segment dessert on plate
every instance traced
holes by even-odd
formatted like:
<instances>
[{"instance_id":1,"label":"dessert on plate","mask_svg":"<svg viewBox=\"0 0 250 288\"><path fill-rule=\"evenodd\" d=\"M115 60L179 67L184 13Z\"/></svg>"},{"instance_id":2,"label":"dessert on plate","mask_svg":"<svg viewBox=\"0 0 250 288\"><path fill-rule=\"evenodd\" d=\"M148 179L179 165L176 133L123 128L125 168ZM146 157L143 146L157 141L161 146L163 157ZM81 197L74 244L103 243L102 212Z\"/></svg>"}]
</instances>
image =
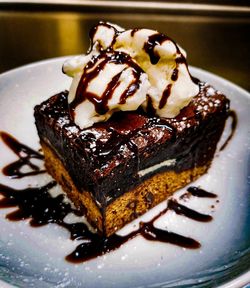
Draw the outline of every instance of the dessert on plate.
<instances>
[{"instance_id":1,"label":"dessert on plate","mask_svg":"<svg viewBox=\"0 0 250 288\"><path fill-rule=\"evenodd\" d=\"M170 196L178 189L183 187L205 173L210 166L228 114L229 101L225 96L210 85L192 77L188 68L185 51L170 38L156 31L148 29L125 30L114 24L101 22L90 30L91 45L86 55L75 57L66 61L63 66L63 72L74 78L69 91L63 91L51 97L46 101L35 107L35 120L45 158L45 164L48 171L61 186L78 209L84 210L88 220L103 235L110 236L123 226Z\"/></svg>"}]
</instances>

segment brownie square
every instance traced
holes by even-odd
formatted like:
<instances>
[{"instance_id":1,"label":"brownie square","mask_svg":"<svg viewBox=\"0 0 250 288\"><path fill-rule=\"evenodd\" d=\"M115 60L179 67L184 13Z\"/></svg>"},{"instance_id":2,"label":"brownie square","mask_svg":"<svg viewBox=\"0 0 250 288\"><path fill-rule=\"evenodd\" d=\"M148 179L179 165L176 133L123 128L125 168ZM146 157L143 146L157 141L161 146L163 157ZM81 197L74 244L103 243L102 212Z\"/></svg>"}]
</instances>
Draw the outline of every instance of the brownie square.
<instances>
[{"instance_id":1,"label":"brownie square","mask_svg":"<svg viewBox=\"0 0 250 288\"><path fill-rule=\"evenodd\" d=\"M45 164L48 171L62 187L77 208L85 211L88 220L101 233L108 237L123 226L170 196L178 189L196 179L207 171L211 163L228 115L229 101L225 96L206 83L199 82L199 94L193 98L189 105L182 109L179 115L174 118L160 118L140 110L129 112L116 112L108 121L94 124L92 127L81 129L75 124L70 115L67 98L69 92L65 91L53 96L41 104L35 107L35 120L45 158Z\"/></svg>"}]
</instances>

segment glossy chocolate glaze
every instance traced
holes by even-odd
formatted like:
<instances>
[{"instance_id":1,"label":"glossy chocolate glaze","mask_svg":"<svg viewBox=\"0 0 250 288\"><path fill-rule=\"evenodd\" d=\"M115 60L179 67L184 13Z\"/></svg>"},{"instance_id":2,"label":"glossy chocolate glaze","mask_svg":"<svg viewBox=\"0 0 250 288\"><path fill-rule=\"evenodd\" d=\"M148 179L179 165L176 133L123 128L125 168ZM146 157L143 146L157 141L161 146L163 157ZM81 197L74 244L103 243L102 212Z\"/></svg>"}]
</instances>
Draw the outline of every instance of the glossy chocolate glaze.
<instances>
[{"instance_id":1,"label":"glossy chocolate glaze","mask_svg":"<svg viewBox=\"0 0 250 288\"><path fill-rule=\"evenodd\" d=\"M23 177L35 175L40 174L45 172L45 170L41 170L39 166L31 162L34 158L35 159L43 160L43 155L25 145L21 143L12 136L6 132L0 131L0 136L5 144L18 156L18 160L15 161L5 166L2 170L4 175L9 176L12 178L23 178ZM27 165L31 171L27 172L22 172L22 168Z\"/></svg>"},{"instance_id":2,"label":"glossy chocolate glaze","mask_svg":"<svg viewBox=\"0 0 250 288\"><path fill-rule=\"evenodd\" d=\"M178 172L207 164L212 160L216 147L217 142L223 130L228 113L229 103L225 96L215 90L207 84L200 83L200 93L194 97L188 106L184 108L176 118L161 118L148 114L141 110L115 113L107 122L98 123L89 128L82 130L74 124L69 114L67 99L67 92L59 93L35 108L36 123L40 139L46 143L54 150L65 166L78 189L90 191L95 199L101 204L101 209L105 209L105 206L127 191L139 184L146 178L152 175L147 175L143 178L139 178L138 171L152 166L168 159L177 159L174 166L160 168L162 172L171 169ZM161 171L153 171L157 173Z\"/></svg>"}]
</instances>

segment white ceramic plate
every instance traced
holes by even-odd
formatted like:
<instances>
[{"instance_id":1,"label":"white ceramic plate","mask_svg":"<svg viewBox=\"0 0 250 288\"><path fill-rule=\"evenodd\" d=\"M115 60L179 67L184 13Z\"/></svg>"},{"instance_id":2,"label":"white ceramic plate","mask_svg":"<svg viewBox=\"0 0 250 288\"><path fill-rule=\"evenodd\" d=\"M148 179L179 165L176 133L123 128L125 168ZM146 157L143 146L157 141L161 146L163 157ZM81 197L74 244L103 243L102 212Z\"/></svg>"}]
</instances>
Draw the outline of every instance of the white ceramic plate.
<instances>
[{"instance_id":1,"label":"white ceramic plate","mask_svg":"<svg viewBox=\"0 0 250 288\"><path fill-rule=\"evenodd\" d=\"M238 114L238 125L235 135L226 148L221 153L217 153L209 172L193 184L218 194L219 204L213 199L192 198L185 204L199 211L213 215L213 221L206 223L197 222L171 212L160 218L157 224L170 230L193 238L199 241L202 245L200 249L194 250L184 249L174 245L148 241L139 236L131 240L115 251L87 262L79 264L72 264L65 261L64 257L72 251L80 241L70 241L68 232L59 226L52 224L39 228L33 228L29 226L29 221L11 222L5 219L5 215L14 209L0 209L0 278L2 282L21 287L151 287L207 287L216 286L231 282L232 288L245 284L250 280L250 276L247 272L250 267L249 247L250 239L249 187L250 163L250 97L248 93L235 85L219 77L193 67L191 73L202 80L207 81L226 94L231 99L231 106ZM34 148L39 150L39 142L33 119L33 107L53 94L69 88L70 79L61 73L61 66L66 58L58 58L36 63L0 75L0 129L11 134L20 141ZM1 174L0 183L21 189L29 185L34 186L44 184L50 180L49 175L40 175L17 180L9 179ZM0 141L0 167L2 167L17 157ZM166 206L165 201L147 213L142 219L146 220L151 218ZM176 198L184 192L184 188L175 195ZM127 226L132 228L134 223Z\"/></svg>"}]
</instances>

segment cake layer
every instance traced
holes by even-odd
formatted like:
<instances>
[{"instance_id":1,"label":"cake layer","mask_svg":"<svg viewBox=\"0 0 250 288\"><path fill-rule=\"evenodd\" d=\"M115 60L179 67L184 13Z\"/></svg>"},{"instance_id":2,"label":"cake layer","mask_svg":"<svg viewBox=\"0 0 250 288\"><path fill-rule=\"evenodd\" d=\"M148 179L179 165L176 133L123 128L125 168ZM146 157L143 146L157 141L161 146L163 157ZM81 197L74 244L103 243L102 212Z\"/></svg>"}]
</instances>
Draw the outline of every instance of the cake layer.
<instances>
[{"instance_id":1,"label":"cake layer","mask_svg":"<svg viewBox=\"0 0 250 288\"><path fill-rule=\"evenodd\" d=\"M79 210L84 211L89 222L101 233L107 236L110 236L125 225L133 220L172 195L176 190L181 188L193 181L206 172L209 167L210 163L207 164L200 167L195 167L178 173L172 170L159 173L152 176L132 189L128 191L106 206L106 209L100 209L93 198L91 192L84 190L78 190L66 169L61 161L49 146L41 141L41 143L44 153L46 166L47 170L51 175L62 187L65 192Z\"/></svg>"},{"instance_id":2,"label":"cake layer","mask_svg":"<svg viewBox=\"0 0 250 288\"><path fill-rule=\"evenodd\" d=\"M200 92L181 112L176 118L169 119L152 116L141 111L125 112L116 113L106 122L95 124L91 127L86 129L81 129L71 120L67 100L67 92L59 93L35 108L35 118L40 140L48 146L62 163L79 193L88 192L91 198L100 211L105 211L109 205L121 196L143 184L145 180L150 179L156 175L170 171L178 174L199 167L207 167L213 158L217 143L223 130L228 111L229 103L225 96L204 83L200 83ZM164 166L158 165L162 162Z\"/></svg>"}]
</instances>

